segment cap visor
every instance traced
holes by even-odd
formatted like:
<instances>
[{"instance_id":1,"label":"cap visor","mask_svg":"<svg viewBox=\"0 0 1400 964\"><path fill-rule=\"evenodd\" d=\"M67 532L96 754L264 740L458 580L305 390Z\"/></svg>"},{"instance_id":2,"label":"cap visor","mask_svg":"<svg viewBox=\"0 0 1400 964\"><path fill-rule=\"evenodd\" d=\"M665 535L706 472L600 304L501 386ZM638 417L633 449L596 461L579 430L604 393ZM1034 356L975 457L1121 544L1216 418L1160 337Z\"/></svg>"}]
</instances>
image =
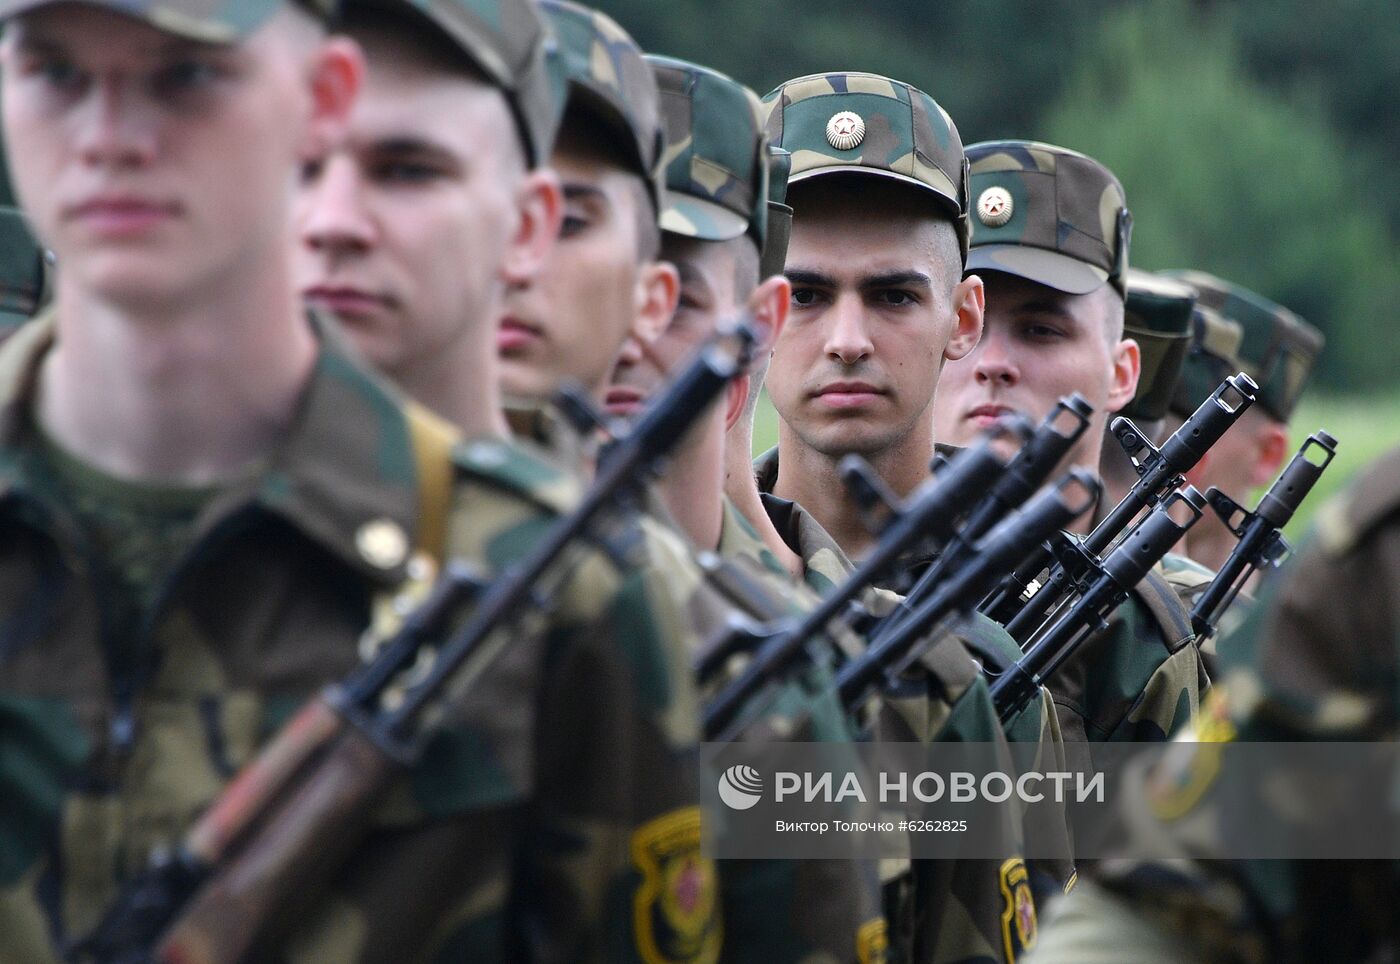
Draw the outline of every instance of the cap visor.
<instances>
[{"instance_id":1,"label":"cap visor","mask_svg":"<svg viewBox=\"0 0 1400 964\"><path fill-rule=\"evenodd\" d=\"M660 218L660 227L665 231L685 237L708 241L725 241L742 236L749 230L749 220L713 202L667 190L666 207Z\"/></svg>"},{"instance_id":2,"label":"cap visor","mask_svg":"<svg viewBox=\"0 0 1400 964\"><path fill-rule=\"evenodd\" d=\"M1107 284L1108 275L1106 271L1074 258L1049 250L1021 245L989 244L970 248L965 272L988 271L999 271L1027 279L1069 294L1087 294Z\"/></svg>"},{"instance_id":3,"label":"cap visor","mask_svg":"<svg viewBox=\"0 0 1400 964\"><path fill-rule=\"evenodd\" d=\"M937 201L952 220L960 217L962 213L956 200L950 198L930 185L911 176L881 168L863 165L833 164L833 165L810 168L791 174L788 182L790 186L817 176L837 174L856 174L876 176L904 183L923 192Z\"/></svg>"}]
</instances>

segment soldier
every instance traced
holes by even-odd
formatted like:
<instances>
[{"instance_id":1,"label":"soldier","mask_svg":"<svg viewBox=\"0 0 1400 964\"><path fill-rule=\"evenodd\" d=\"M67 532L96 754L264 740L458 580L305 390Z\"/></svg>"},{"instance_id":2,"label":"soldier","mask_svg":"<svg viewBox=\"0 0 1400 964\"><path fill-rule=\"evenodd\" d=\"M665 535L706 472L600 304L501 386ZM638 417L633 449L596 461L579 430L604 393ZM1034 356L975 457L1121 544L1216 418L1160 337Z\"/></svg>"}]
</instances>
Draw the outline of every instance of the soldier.
<instances>
[{"instance_id":1,"label":"soldier","mask_svg":"<svg viewBox=\"0 0 1400 964\"><path fill-rule=\"evenodd\" d=\"M1172 401L1168 430L1174 429L1204 401L1225 376L1243 370L1261 386L1257 401L1188 474L1188 480L1204 492L1213 485L1241 504L1246 504L1252 492L1273 480L1291 454L1287 426L1325 341L1321 333L1292 312L1246 289L1198 270L1164 273L1196 289L1200 305L1239 328L1236 353L1222 349L1219 342L1196 337ZM1182 553L1211 570L1218 569L1228 557L1237 540L1212 512L1189 531ZM1200 321L1195 331L1202 335L1209 329Z\"/></svg>"},{"instance_id":2,"label":"soldier","mask_svg":"<svg viewBox=\"0 0 1400 964\"><path fill-rule=\"evenodd\" d=\"M962 356L977 342L983 309L981 280L961 276L966 240L966 179L960 139L950 118L929 96L906 84L870 74L831 73L790 80L768 95L768 130L776 146L791 153L791 238L784 271L794 287L790 319L774 344L766 385L782 420L778 447L755 463L767 516L804 565L808 584L825 588L841 581L874 540L839 478L839 463L848 453L862 454L897 495L906 495L927 476L935 445L929 408L944 360ZM976 861L917 861L909 874L889 869L885 908L898 946L918 960L1013 959L1034 940L1033 908L1024 929L1013 925L1030 892L1014 907L1012 877L1025 877L1025 863L1016 856L998 866ZM949 671L930 665L898 696L888 697L881 738L992 740L1002 734L981 680L958 686L960 711L950 716L937 684ZM1047 699L1022 715L1011 737L1055 746L1059 731ZM986 644L1006 653L1015 644L993 623L977 619L954 633L952 651L966 654L962 640L993 636Z\"/></svg>"},{"instance_id":3,"label":"soldier","mask_svg":"<svg viewBox=\"0 0 1400 964\"><path fill-rule=\"evenodd\" d=\"M1090 157L1050 145L1021 140L976 144L968 149L976 221L967 267L986 274L987 317L982 339L973 352L947 366L933 421L941 439L960 445L992 420L1014 411L1037 421L1049 412L1061 396L1077 391L1096 409L1090 426L1066 457L1066 464L1098 469L1106 420L1134 398L1140 367L1140 347L1123 336L1130 217L1121 185L1109 170ZM1094 635L1050 680L1067 740L1163 739L1196 711L1205 676L1186 615L1168 584L1150 575L1110 622L1110 630Z\"/></svg>"},{"instance_id":4,"label":"soldier","mask_svg":"<svg viewBox=\"0 0 1400 964\"><path fill-rule=\"evenodd\" d=\"M34 238L27 220L17 207L4 165L0 162L0 339L35 315L46 297L47 267L45 253Z\"/></svg>"},{"instance_id":5,"label":"soldier","mask_svg":"<svg viewBox=\"0 0 1400 964\"><path fill-rule=\"evenodd\" d=\"M781 275L759 281L760 259L768 228L767 144L758 120L758 99L754 93L724 75L684 61L648 56L658 87L666 137L666 194L661 216L662 256L677 267L681 284L679 307L664 331L648 346L628 339L607 394L612 415L633 418L691 353L714 335L721 323L746 311L771 341L786 319L790 290ZM877 959L886 941L875 861L725 861L719 866L729 960L802 960L818 954L839 960ZM714 581L722 588L728 579L747 587L739 607L760 621L808 610L815 599L801 590L723 494L726 425L736 418L748 384L741 377L682 442L656 489L662 514L697 548L716 553L725 572ZM829 664L820 661L778 687L783 698L765 692L759 699L767 704L746 738L851 741L855 735L835 694ZM733 679L728 672L705 686L712 693Z\"/></svg>"},{"instance_id":6,"label":"soldier","mask_svg":"<svg viewBox=\"0 0 1400 964\"><path fill-rule=\"evenodd\" d=\"M603 13L562 0L544 0L543 7L557 35L568 86L567 104L550 163L563 180L565 206L561 239L541 272L510 287L498 338L503 383L508 399L547 402L567 381L575 382L601 404L623 342L630 336L649 342L666 325L676 305L679 283L674 268L658 259L660 240L657 222L661 193L661 132L655 84L638 48L624 30Z\"/></svg>"},{"instance_id":7,"label":"soldier","mask_svg":"<svg viewBox=\"0 0 1400 964\"><path fill-rule=\"evenodd\" d=\"M174 841L301 701L352 670L373 603L402 587L428 508L414 412L357 363L331 327L302 313L287 253L292 230L288 178L340 138L363 67L353 42L325 37L321 9L274 2L133 4L4 3L3 117L17 191L40 236L62 261L52 312L21 329L0 351L4 501L0 506L0 703L2 755L25 765L0 768L0 850L0 958L45 961L92 928L124 882ZM254 956L385 961L425 956L713 959L719 942L713 865L699 855L694 702L682 649L651 601L666 582L620 555L586 554L558 588L556 610L523 626L459 698L446 727L327 888L284 912L292 932L269 931ZM451 481L447 550L493 575L527 550L550 519L572 506L577 483L500 439L483 438L458 451ZM530 5L434 6L434 29L523 30L544 41Z\"/></svg>"},{"instance_id":8,"label":"soldier","mask_svg":"<svg viewBox=\"0 0 1400 964\"><path fill-rule=\"evenodd\" d=\"M1141 804L1132 809L1134 830L1192 860L1106 862L1101 880L1078 887L1050 917L1035 959L1038 964L1122 959L1128 947L1133 961L1363 961L1392 959L1400 942L1393 913L1396 883L1394 860L1218 860L1234 826L1258 817L1230 806L1212 783L1191 788L1194 801L1176 808L1170 821ZM1258 604L1238 633L1221 641L1222 682L1211 694L1213 712L1204 715L1197 752L1211 752L1206 742L1391 742L1400 734L1395 666L1400 617L1394 604L1400 584L1400 450L1392 450L1318 513L1314 538L1276 578L1266 582ZM1271 789L1291 823L1336 822L1335 802L1352 794L1344 781L1331 781L1322 795L1316 786L1297 786L1282 767ZM1172 768L1144 788L1149 795L1173 792ZM1365 599L1367 605L1345 605L1346 599ZM1394 799L1389 804L1393 842Z\"/></svg>"},{"instance_id":9,"label":"soldier","mask_svg":"<svg viewBox=\"0 0 1400 964\"><path fill-rule=\"evenodd\" d=\"M341 26L364 49L367 67L366 87L356 104L346 138L327 155L306 165L296 211L298 281L307 304L334 314L363 356L417 401L471 435L500 431L501 415L487 401L497 393L483 378L460 378L462 371L482 372L493 367L495 346L478 335L498 318L507 285L525 282L541 268L558 232L563 201L557 177L545 168L561 104L546 72L539 19L521 20L531 28L499 32L471 22L467 8L448 3L436 15L442 29L413 29L408 8L390 3L348 3ZM481 131L513 131L516 137L482 137Z\"/></svg>"},{"instance_id":10,"label":"soldier","mask_svg":"<svg viewBox=\"0 0 1400 964\"><path fill-rule=\"evenodd\" d=\"M1125 303L1124 335L1139 345L1142 369L1133 400L1116 414L1129 419L1155 443L1164 436L1162 426L1191 341L1191 319L1196 297L1194 289L1177 281L1129 267ZM1111 431L1106 433L1100 465L1105 504L1114 505L1121 501L1138 478L1128 457Z\"/></svg>"}]
</instances>

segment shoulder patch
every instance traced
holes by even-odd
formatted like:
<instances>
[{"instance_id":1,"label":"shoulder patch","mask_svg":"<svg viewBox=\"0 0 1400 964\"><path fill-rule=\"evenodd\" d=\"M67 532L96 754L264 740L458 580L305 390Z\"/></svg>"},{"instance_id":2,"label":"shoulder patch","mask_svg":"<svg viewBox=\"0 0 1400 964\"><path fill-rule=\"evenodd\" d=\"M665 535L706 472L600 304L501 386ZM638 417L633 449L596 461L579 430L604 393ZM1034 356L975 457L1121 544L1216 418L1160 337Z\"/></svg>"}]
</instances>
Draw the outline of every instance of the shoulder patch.
<instances>
[{"instance_id":1,"label":"shoulder patch","mask_svg":"<svg viewBox=\"0 0 1400 964\"><path fill-rule=\"evenodd\" d=\"M642 877L634 902L634 933L637 952L646 964L670 964L674 962L711 962L718 959L722 936L717 889L717 872L715 862L701 854L701 816L699 807L687 807L665 814L640 827L632 836L632 857Z\"/></svg>"},{"instance_id":2,"label":"shoulder patch","mask_svg":"<svg viewBox=\"0 0 1400 964\"><path fill-rule=\"evenodd\" d=\"M1013 964L1026 952L1034 948L1038 935L1038 923L1034 899L1029 883L1029 876L1024 860L1018 857L1006 860L1001 866L999 877L1000 888L1004 903L1001 919L1004 948L1007 962Z\"/></svg>"}]
</instances>

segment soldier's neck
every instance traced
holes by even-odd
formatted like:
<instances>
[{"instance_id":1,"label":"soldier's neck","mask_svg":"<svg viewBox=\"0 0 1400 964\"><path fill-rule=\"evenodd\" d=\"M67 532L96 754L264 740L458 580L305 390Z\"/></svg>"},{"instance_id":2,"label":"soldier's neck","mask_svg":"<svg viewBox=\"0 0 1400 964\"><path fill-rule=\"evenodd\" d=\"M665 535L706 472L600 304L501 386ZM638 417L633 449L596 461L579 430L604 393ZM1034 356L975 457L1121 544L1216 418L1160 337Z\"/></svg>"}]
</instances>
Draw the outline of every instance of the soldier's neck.
<instances>
[{"instance_id":1,"label":"soldier's neck","mask_svg":"<svg viewBox=\"0 0 1400 964\"><path fill-rule=\"evenodd\" d=\"M265 458L292 419L317 357L318 344L280 257L271 259L256 276L225 280L163 303L148 299L118 302L93 295L60 273L56 295L57 343L44 361L40 374L37 415L54 441L108 473L130 479L205 484L226 479Z\"/></svg>"},{"instance_id":2,"label":"soldier's neck","mask_svg":"<svg viewBox=\"0 0 1400 964\"><path fill-rule=\"evenodd\" d=\"M797 503L807 510L853 560L859 560L874 546L876 539L867 527L857 504L848 494L839 472L842 455L829 455L807 446L784 424L780 424L778 477L774 487L777 496ZM907 437L898 444L867 456L874 471L897 497L904 498L928 477L934 447L931 430L926 437Z\"/></svg>"},{"instance_id":3,"label":"soldier's neck","mask_svg":"<svg viewBox=\"0 0 1400 964\"><path fill-rule=\"evenodd\" d=\"M727 433L725 441L725 468L724 493L738 511L757 532L762 542L794 577L800 579L805 572L805 564L801 556L788 547L772 522L763 504L753 469L752 454L752 433L737 426Z\"/></svg>"},{"instance_id":4,"label":"soldier's neck","mask_svg":"<svg viewBox=\"0 0 1400 964\"><path fill-rule=\"evenodd\" d=\"M658 487L666 507L676 524L697 549L713 551L719 546L723 523L724 439L723 411L717 409L691 430L659 480Z\"/></svg>"},{"instance_id":5,"label":"soldier's neck","mask_svg":"<svg viewBox=\"0 0 1400 964\"><path fill-rule=\"evenodd\" d=\"M510 434L503 408L496 346L493 338L484 341L474 327L464 327L450 344L412 359L409 363L387 374L407 394L423 406L451 422L468 438L491 436L505 437Z\"/></svg>"}]
</instances>

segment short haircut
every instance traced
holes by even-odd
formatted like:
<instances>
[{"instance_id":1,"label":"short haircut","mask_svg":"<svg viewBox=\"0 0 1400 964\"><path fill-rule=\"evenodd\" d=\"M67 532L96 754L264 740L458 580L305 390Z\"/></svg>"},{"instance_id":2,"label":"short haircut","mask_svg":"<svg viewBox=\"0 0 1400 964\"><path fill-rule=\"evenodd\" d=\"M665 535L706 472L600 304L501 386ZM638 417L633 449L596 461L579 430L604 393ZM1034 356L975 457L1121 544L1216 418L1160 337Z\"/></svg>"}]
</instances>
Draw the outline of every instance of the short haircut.
<instances>
[{"instance_id":1,"label":"short haircut","mask_svg":"<svg viewBox=\"0 0 1400 964\"><path fill-rule=\"evenodd\" d=\"M610 135L617 123L588 104L572 97L564 114L554 150L571 150L602 158L610 164L631 174L628 187L633 195L639 260L643 262L657 261L661 251L661 231L658 221L658 214L647 183L641 174L637 172L635 159L628 154L624 146L627 139Z\"/></svg>"}]
</instances>

